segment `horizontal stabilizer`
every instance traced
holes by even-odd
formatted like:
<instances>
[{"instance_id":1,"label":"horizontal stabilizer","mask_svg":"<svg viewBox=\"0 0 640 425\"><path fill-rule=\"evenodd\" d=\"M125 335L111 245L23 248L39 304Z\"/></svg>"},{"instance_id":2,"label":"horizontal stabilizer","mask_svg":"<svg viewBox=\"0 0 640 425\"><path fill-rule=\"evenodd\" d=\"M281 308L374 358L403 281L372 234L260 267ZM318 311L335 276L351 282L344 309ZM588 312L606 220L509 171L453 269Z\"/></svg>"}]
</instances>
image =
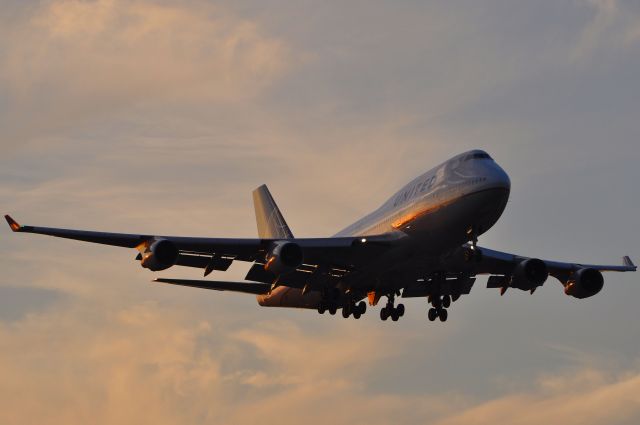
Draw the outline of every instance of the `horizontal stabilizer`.
<instances>
[{"instance_id":1,"label":"horizontal stabilizer","mask_svg":"<svg viewBox=\"0 0 640 425\"><path fill-rule=\"evenodd\" d=\"M175 279L158 278L153 282L173 284L176 285L193 287L212 290L237 292L257 295L269 293L270 288L269 284L245 282L220 281L202 280Z\"/></svg>"},{"instance_id":2,"label":"horizontal stabilizer","mask_svg":"<svg viewBox=\"0 0 640 425\"><path fill-rule=\"evenodd\" d=\"M623 262L624 266L636 268L636 267L632 261L631 260L629 256L624 256L623 258Z\"/></svg>"}]
</instances>

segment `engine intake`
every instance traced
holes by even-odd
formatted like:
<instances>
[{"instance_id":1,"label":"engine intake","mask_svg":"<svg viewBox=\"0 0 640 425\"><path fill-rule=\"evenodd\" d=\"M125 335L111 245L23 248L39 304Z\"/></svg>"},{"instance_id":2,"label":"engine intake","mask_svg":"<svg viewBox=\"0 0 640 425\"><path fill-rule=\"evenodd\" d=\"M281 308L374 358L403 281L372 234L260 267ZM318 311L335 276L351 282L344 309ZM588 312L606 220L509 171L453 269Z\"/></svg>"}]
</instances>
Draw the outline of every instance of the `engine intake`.
<instances>
[{"instance_id":1,"label":"engine intake","mask_svg":"<svg viewBox=\"0 0 640 425\"><path fill-rule=\"evenodd\" d=\"M284 274L293 271L303 263L303 252L299 245L293 242L275 242L269 252L266 258L265 270L269 271L277 275Z\"/></svg>"},{"instance_id":2,"label":"engine intake","mask_svg":"<svg viewBox=\"0 0 640 425\"><path fill-rule=\"evenodd\" d=\"M567 280L565 284L565 294L580 299L587 298L597 294L603 289L604 279L601 272L595 269L589 268L583 268L574 273L571 279Z\"/></svg>"},{"instance_id":3,"label":"engine intake","mask_svg":"<svg viewBox=\"0 0 640 425\"><path fill-rule=\"evenodd\" d=\"M164 270L176 264L178 259L179 251L173 243L167 240L157 240L150 245L141 255L141 266L152 271L157 271Z\"/></svg>"},{"instance_id":4,"label":"engine intake","mask_svg":"<svg viewBox=\"0 0 640 425\"><path fill-rule=\"evenodd\" d=\"M514 271L512 281L510 286L516 288L523 290L531 290L543 284L547 280L549 273L546 264L541 259L531 259L523 260L517 265Z\"/></svg>"}]
</instances>

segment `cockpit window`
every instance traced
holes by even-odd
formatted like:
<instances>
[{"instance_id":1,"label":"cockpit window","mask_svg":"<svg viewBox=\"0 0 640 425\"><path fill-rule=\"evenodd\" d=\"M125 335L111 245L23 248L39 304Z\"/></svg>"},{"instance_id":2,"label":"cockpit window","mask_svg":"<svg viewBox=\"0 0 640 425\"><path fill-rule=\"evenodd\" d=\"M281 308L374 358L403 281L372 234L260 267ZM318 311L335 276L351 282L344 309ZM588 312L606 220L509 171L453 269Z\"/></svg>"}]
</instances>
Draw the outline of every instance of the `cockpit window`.
<instances>
[{"instance_id":1,"label":"cockpit window","mask_svg":"<svg viewBox=\"0 0 640 425\"><path fill-rule=\"evenodd\" d=\"M482 152L481 153L477 153L471 154L465 157L464 160L465 161L472 159L491 159L490 155L486 153Z\"/></svg>"}]
</instances>

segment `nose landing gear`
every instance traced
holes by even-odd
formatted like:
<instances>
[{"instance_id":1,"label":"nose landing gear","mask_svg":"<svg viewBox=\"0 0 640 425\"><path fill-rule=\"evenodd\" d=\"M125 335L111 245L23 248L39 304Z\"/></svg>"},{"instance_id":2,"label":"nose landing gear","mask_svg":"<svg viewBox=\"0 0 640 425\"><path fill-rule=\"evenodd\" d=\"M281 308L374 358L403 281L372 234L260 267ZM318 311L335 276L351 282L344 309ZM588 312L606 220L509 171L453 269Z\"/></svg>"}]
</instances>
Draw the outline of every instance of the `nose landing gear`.
<instances>
[{"instance_id":1,"label":"nose landing gear","mask_svg":"<svg viewBox=\"0 0 640 425\"><path fill-rule=\"evenodd\" d=\"M469 246L464 251L465 261L469 262L472 261L476 261L478 262L482 260L482 250L477 247L478 236L478 232L475 226L471 226L466 232L469 239Z\"/></svg>"}]
</instances>

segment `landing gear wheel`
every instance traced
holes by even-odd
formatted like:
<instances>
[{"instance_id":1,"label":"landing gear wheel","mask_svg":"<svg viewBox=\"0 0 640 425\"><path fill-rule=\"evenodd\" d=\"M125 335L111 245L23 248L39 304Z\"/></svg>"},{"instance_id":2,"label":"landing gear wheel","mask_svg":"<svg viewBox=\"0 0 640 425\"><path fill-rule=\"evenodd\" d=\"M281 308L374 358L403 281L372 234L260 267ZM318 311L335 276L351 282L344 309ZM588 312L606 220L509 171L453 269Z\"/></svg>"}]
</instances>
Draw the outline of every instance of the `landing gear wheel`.
<instances>
[{"instance_id":1,"label":"landing gear wheel","mask_svg":"<svg viewBox=\"0 0 640 425\"><path fill-rule=\"evenodd\" d=\"M361 313L360 315L359 311L355 311L353 314L353 318L357 320L358 319L361 317Z\"/></svg>"},{"instance_id":2,"label":"landing gear wheel","mask_svg":"<svg viewBox=\"0 0 640 425\"><path fill-rule=\"evenodd\" d=\"M428 317L429 321L435 321L438 315L438 313L436 309L434 308L430 308L428 311Z\"/></svg>"},{"instance_id":3,"label":"landing gear wheel","mask_svg":"<svg viewBox=\"0 0 640 425\"><path fill-rule=\"evenodd\" d=\"M364 315L366 311L366 303L363 301L361 301L361 302L357 304L357 311L359 315Z\"/></svg>"},{"instance_id":4,"label":"landing gear wheel","mask_svg":"<svg viewBox=\"0 0 640 425\"><path fill-rule=\"evenodd\" d=\"M391 313L391 318L393 322L398 321L399 317L398 312L395 308Z\"/></svg>"},{"instance_id":5,"label":"landing gear wheel","mask_svg":"<svg viewBox=\"0 0 640 425\"><path fill-rule=\"evenodd\" d=\"M441 322L446 322L448 317L448 313L446 309L441 309L439 313L439 318Z\"/></svg>"},{"instance_id":6,"label":"landing gear wheel","mask_svg":"<svg viewBox=\"0 0 640 425\"><path fill-rule=\"evenodd\" d=\"M324 305L320 305L318 308L318 313L320 314L324 314L326 310Z\"/></svg>"},{"instance_id":7,"label":"landing gear wheel","mask_svg":"<svg viewBox=\"0 0 640 425\"><path fill-rule=\"evenodd\" d=\"M389 316L389 312L388 312L386 307L383 307L380 311L380 317L382 321L386 321Z\"/></svg>"},{"instance_id":8,"label":"landing gear wheel","mask_svg":"<svg viewBox=\"0 0 640 425\"><path fill-rule=\"evenodd\" d=\"M350 310L346 305L342 310L342 317L346 319L347 318L349 317L351 312L348 310Z\"/></svg>"},{"instance_id":9,"label":"landing gear wheel","mask_svg":"<svg viewBox=\"0 0 640 425\"><path fill-rule=\"evenodd\" d=\"M330 306L328 310L331 315L335 315L337 310L335 306Z\"/></svg>"},{"instance_id":10,"label":"landing gear wheel","mask_svg":"<svg viewBox=\"0 0 640 425\"><path fill-rule=\"evenodd\" d=\"M396 308L397 313L398 317L402 317L404 315L405 311L405 306L402 304L398 304Z\"/></svg>"},{"instance_id":11,"label":"landing gear wheel","mask_svg":"<svg viewBox=\"0 0 640 425\"><path fill-rule=\"evenodd\" d=\"M443 297L442 302L442 306L445 308L449 308L451 303L451 297L447 295Z\"/></svg>"}]
</instances>

